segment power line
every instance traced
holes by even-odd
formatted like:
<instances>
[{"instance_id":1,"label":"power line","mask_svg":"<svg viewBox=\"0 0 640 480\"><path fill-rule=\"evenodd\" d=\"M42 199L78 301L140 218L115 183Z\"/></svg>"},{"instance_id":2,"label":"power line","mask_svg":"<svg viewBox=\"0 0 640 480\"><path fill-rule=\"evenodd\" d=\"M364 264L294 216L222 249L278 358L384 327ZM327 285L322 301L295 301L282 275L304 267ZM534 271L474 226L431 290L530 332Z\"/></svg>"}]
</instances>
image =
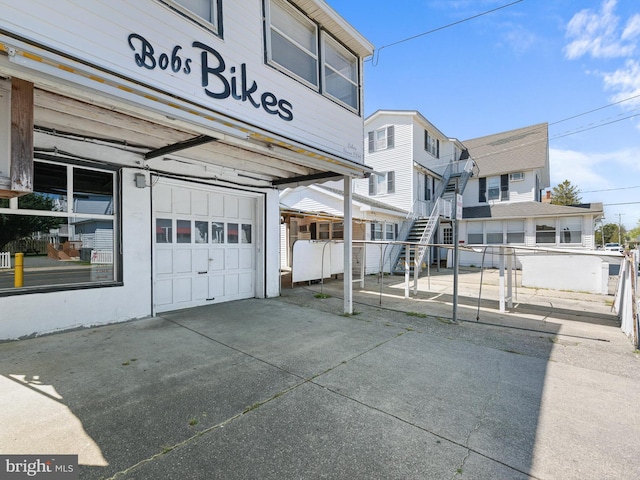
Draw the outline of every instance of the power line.
<instances>
[{"instance_id":1,"label":"power line","mask_svg":"<svg viewBox=\"0 0 640 480\"><path fill-rule=\"evenodd\" d=\"M640 94L629 97L594 109L578 114L550 123L549 122L549 126L554 125L586 115L609 107L623 103L627 101L635 99L640 97Z\"/></svg>"},{"instance_id":2,"label":"power line","mask_svg":"<svg viewBox=\"0 0 640 480\"><path fill-rule=\"evenodd\" d=\"M475 15L425 32L388 44L381 47L375 50L371 60L373 67L377 66L379 59L380 52L382 49L397 45L438 31L463 23L494 12L514 5L525 0L517 0L515 1L501 6Z\"/></svg>"},{"instance_id":3,"label":"power line","mask_svg":"<svg viewBox=\"0 0 640 480\"><path fill-rule=\"evenodd\" d=\"M629 189L633 189L640 188L640 186L632 186L628 187L621 187L606 189L597 190L585 191L579 191L579 193L594 193L599 192L616 191Z\"/></svg>"}]
</instances>

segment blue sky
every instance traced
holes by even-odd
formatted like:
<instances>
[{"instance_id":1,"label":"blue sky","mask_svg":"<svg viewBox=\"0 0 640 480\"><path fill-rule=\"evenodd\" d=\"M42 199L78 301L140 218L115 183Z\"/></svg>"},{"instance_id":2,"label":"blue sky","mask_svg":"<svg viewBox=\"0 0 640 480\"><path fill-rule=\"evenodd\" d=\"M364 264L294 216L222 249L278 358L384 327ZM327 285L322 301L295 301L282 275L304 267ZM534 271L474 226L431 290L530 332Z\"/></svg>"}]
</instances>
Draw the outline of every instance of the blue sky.
<instances>
[{"instance_id":1,"label":"blue sky","mask_svg":"<svg viewBox=\"0 0 640 480\"><path fill-rule=\"evenodd\" d=\"M463 23L389 47L382 47L508 4L515 0L404 0L388 1L326 0L330 5L377 48L376 56L365 63L365 114L369 115L379 109L418 110L447 136L464 140L545 122L549 122L551 187L566 179L580 188L583 202L604 202L606 223L621 223L629 229L637 226L640 216L640 2L636 0L525 0Z\"/></svg>"}]
</instances>

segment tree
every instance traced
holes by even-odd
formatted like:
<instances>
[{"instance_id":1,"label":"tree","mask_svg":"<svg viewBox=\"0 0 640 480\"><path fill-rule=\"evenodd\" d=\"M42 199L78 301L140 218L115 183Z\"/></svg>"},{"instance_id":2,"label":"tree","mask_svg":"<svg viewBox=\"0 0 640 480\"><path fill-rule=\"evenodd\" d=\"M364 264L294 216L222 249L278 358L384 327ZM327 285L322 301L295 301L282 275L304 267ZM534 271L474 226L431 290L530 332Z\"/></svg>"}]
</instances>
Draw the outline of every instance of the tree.
<instances>
[{"instance_id":1,"label":"tree","mask_svg":"<svg viewBox=\"0 0 640 480\"><path fill-rule=\"evenodd\" d=\"M623 244L628 235L623 225L621 228L618 224L613 223L609 223L602 226L596 230L595 239L596 245L602 245L606 243L619 243L619 239Z\"/></svg>"},{"instance_id":2,"label":"tree","mask_svg":"<svg viewBox=\"0 0 640 480\"><path fill-rule=\"evenodd\" d=\"M551 203L557 205L573 205L581 203L581 198L579 195L579 187L570 184L569 180L565 180L565 181L552 188L552 196Z\"/></svg>"},{"instance_id":3,"label":"tree","mask_svg":"<svg viewBox=\"0 0 640 480\"><path fill-rule=\"evenodd\" d=\"M56 228L62 223L66 222L66 219L54 217L0 214L0 252L9 243L13 241L25 238L36 232L48 232L52 228ZM55 211L56 207L52 198L43 194L34 193L19 198L19 208L26 209L45 211ZM4 207L9 202L2 202L5 204L0 203L0 207Z\"/></svg>"}]
</instances>

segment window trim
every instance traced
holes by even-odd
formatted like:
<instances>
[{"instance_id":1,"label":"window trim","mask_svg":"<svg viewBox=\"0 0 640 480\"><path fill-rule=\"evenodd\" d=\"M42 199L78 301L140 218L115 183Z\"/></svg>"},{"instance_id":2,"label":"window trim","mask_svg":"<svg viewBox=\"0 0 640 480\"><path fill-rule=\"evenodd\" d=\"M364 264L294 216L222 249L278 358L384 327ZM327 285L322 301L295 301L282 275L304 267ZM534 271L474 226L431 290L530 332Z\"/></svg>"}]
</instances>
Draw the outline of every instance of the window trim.
<instances>
[{"instance_id":1,"label":"window trim","mask_svg":"<svg viewBox=\"0 0 640 480\"><path fill-rule=\"evenodd\" d=\"M220 38L224 38L223 23L222 0L207 0L212 2L212 12L215 12L216 17L214 22L208 21L178 2L178 0L156 0L175 13L210 33L214 34ZM215 7L213 4L215 1Z\"/></svg>"},{"instance_id":2,"label":"window trim","mask_svg":"<svg viewBox=\"0 0 640 480\"><path fill-rule=\"evenodd\" d=\"M367 133L368 148L367 149L368 153L373 153L386 150L391 149L395 147L395 130L394 125L388 125L368 132ZM378 148L377 142L378 144L377 134L384 131L385 137L385 147Z\"/></svg>"}]
</instances>

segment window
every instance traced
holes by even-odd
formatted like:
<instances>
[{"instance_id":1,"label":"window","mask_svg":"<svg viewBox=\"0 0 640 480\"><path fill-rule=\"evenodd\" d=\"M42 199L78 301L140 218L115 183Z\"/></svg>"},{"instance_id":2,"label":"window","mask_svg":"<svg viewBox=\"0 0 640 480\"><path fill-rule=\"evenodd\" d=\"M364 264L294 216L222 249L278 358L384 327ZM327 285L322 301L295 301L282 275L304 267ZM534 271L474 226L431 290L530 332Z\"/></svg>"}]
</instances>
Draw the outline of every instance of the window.
<instances>
[{"instance_id":1,"label":"window","mask_svg":"<svg viewBox=\"0 0 640 480\"><path fill-rule=\"evenodd\" d=\"M360 59L300 11L285 0L269 0L265 5L265 42L266 50L265 59L268 64L300 81L311 88L352 111L358 112L360 107L360 92L361 78Z\"/></svg>"},{"instance_id":2,"label":"window","mask_svg":"<svg viewBox=\"0 0 640 480\"><path fill-rule=\"evenodd\" d=\"M330 223L328 222L322 222L318 223L318 239L322 240L326 240L330 239Z\"/></svg>"},{"instance_id":3,"label":"window","mask_svg":"<svg viewBox=\"0 0 640 480\"><path fill-rule=\"evenodd\" d=\"M374 173L370 175L369 180L369 194L370 196L395 193L395 172L391 171L392 172L387 172L378 174Z\"/></svg>"},{"instance_id":4,"label":"window","mask_svg":"<svg viewBox=\"0 0 640 480\"><path fill-rule=\"evenodd\" d=\"M395 225L392 223L386 223L385 226L385 239L391 241L395 240Z\"/></svg>"},{"instance_id":5,"label":"window","mask_svg":"<svg viewBox=\"0 0 640 480\"><path fill-rule=\"evenodd\" d=\"M222 37L222 0L158 0L182 16L216 34Z\"/></svg>"},{"instance_id":6,"label":"window","mask_svg":"<svg viewBox=\"0 0 640 480\"><path fill-rule=\"evenodd\" d=\"M225 243L225 224L222 222L212 222L211 225L212 230L211 237L211 243Z\"/></svg>"},{"instance_id":7,"label":"window","mask_svg":"<svg viewBox=\"0 0 640 480\"><path fill-rule=\"evenodd\" d=\"M332 224L332 239L343 239L344 237L344 223L342 222L335 222L333 223Z\"/></svg>"},{"instance_id":8,"label":"window","mask_svg":"<svg viewBox=\"0 0 640 480\"><path fill-rule=\"evenodd\" d=\"M368 132L368 152L371 153L378 151L394 148L394 126L389 126L377 130Z\"/></svg>"},{"instance_id":9,"label":"window","mask_svg":"<svg viewBox=\"0 0 640 480\"><path fill-rule=\"evenodd\" d=\"M509 198L509 175L507 174L491 177L484 177L479 179L479 202L484 203L488 200L501 201L507 201Z\"/></svg>"},{"instance_id":10,"label":"window","mask_svg":"<svg viewBox=\"0 0 640 480\"><path fill-rule=\"evenodd\" d=\"M523 181L524 179L524 172L517 172L509 174L509 180L512 181Z\"/></svg>"},{"instance_id":11,"label":"window","mask_svg":"<svg viewBox=\"0 0 640 480\"><path fill-rule=\"evenodd\" d=\"M192 228L190 220L177 220L176 230L177 234L177 243L191 243L191 230Z\"/></svg>"},{"instance_id":12,"label":"window","mask_svg":"<svg viewBox=\"0 0 640 480\"><path fill-rule=\"evenodd\" d=\"M323 74L324 88L327 94L347 106L354 110L358 109L359 90L358 87L358 64L357 57L351 53L325 33L322 35L324 51Z\"/></svg>"},{"instance_id":13,"label":"window","mask_svg":"<svg viewBox=\"0 0 640 480\"><path fill-rule=\"evenodd\" d=\"M469 222L467 226L467 240L468 244L484 244L483 231L483 224L480 222Z\"/></svg>"},{"instance_id":14,"label":"window","mask_svg":"<svg viewBox=\"0 0 640 480\"><path fill-rule=\"evenodd\" d=\"M447 227L443 227L443 244L452 245L453 243L453 228L449 226L445 226Z\"/></svg>"},{"instance_id":15,"label":"window","mask_svg":"<svg viewBox=\"0 0 640 480\"><path fill-rule=\"evenodd\" d=\"M319 84L317 43L318 33L317 26L298 11L285 2L278 0L271 0L269 12L269 29L267 53L268 62L294 75L305 83L317 88Z\"/></svg>"},{"instance_id":16,"label":"window","mask_svg":"<svg viewBox=\"0 0 640 480\"><path fill-rule=\"evenodd\" d=\"M559 220L560 224L560 243L582 244L582 217L567 217Z\"/></svg>"},{"instance_id":17,"label":"window","mask_svg":"<svg viewBox=\"0 0 640 480\"><path fill-rule=\"evenodd\" d=\"M378 222L374 222L372 223L371 224L371 240L382 240L383 238L383 224Z\"/></svg>"},{"instance_id":18,"label":"window","mask_svg":"<svg viewBox=\"0 0 640 480\"><path fill-rule=\"evenodd\" d=\"M525 244L525 228L524 221L520 220L514 220L510 221L507 221L507 244Z\"/></svg>"},{"instance_id":19,"label":"window","mask_svg":"<svg viewBox=\"0 0 640 480\"><path fill-rule=\"evenodd\" d=\"M488 177L488 200L500 200L500 177Z\"/></svg>"},{"instance_id":20,"label":"window","mask_svg":"<svg viewBox=\"0 0 640 480\"><path fill-rule=\"evenodd\" d=\"M503 244L503 226L501 221L488 221L485 226L486 230L486 244Z\"/></svg>"},{"instance_id":21,"label":"window","mask_svg":"<svg viewBox=\"0 0 640 480\"><path fill-rule=\"evenodd\" d=\"M34 163L34 192L13 200L0 200L0 251L24 252L24 286L20 290L64 289L73 286L91 284L95 285L113 283L118 279L119 251L117 229L118 221L116 172L58 163L37 158ZM156 233L160 241L171 242L173 233L171 220L159 224L162 234ZM0 278L0 291L7 293L15 292L12 275ZM68 259L76 260L70 269ZM42 275L42 267L46 267L46 275Z\"/></svg>"},{"instance_id":22,"label":"window","mask_svg":"<svg viewBox=\"0 0 640 480\"><path fill-rule=\"evenodd\" d=\"M239 239L238 230L238 224L236 223L228 223L227 226L227 243L232 244L237 244Z\"/></svg>"},{"instance_id":23,"label":"window","mask_svg":"<svg viewBox=\"0 0 640 480\"><path fill-rule=\"evenodd\" d=\"M557 243L555 238L556 234L555 220L551 219L551 220L540 219L536 221L536 244L542 244Z\"/></svg>"},{"instance_id":24,"label":"window","mask_svg":"<svg viewBox=\"0 0 640 480\"><path fill-rule=\"evenodd\" d=\"M434 157L439 158L439 140L430 135L428 131L424 129L424 141L425 145L424 147L427 152L431 153Z\"/></svg>"}]
</instances>

